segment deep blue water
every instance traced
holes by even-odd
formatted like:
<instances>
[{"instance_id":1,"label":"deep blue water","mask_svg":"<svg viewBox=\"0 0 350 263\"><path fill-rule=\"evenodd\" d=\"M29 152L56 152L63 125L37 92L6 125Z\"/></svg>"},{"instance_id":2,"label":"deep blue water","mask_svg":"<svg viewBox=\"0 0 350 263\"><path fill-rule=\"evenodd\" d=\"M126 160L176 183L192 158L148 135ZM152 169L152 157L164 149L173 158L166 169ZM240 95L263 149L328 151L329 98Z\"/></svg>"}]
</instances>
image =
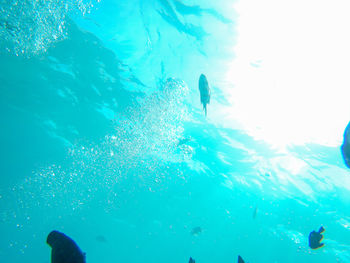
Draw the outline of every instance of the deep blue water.
<instances>
[{"instance_id":1,"label":"deep blue water","mask_svg":"<svg viewBox=\"0 0 350 263\"><path fill-rule=\"evenodd\" d=\"M227 64L237 56L232 48L236 45L239 17L231 0L214 1L142 0L89 2L79 1L2 1L0 8L0 222L0 262L50 262L50 249L46 242L47 234L54 229L64 232L75 240L86 254L87 262L167 262L172 263L187 262L191 255L198 263L217 262L236 262L239 254L249 263L350 262L350 174L343 162L338 145L330 146L314 143L290 144L282 150L274 148L266 141L256 138L239 125L225 123L231 103L226 95L233 88L224 79ZM212 98L206 118L199 100L198 80L201 73L206 74L211 88ZM308 246L308 234L322 225L326 228L323 249L311 250ZM191 234L196 226L203 230L195 236Z\"/></svg>"}]
</instances>

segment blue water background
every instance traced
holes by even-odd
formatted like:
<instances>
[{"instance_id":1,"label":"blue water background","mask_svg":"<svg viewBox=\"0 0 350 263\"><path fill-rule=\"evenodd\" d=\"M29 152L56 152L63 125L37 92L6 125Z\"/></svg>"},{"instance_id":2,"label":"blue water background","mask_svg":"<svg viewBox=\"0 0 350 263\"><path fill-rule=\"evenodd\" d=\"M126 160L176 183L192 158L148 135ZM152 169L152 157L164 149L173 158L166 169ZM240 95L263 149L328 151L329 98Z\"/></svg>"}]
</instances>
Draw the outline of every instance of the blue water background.
<instances>
[{"instance_id":1,"label":"blue water background","mask_svg":"<svg viewBox=\"0 0 350 263\"><path fill-rule=\"evenodd\" d=\"M132 0L128 1L105 0L98 2L68 1L64 4L51 1L2 1L0 12L0 86L0 262L50 262L50 249L45 242L47 234L54 228L72 237L87 254L87 262L187 262L190 256L200 263L213 262L236 262L239 253L248 262L308 262L350 262L350 194L342 180L348 173L342 161L339 148L311 144L289 147L287 152L276 151L268 143L249 137L244 130L227 128L204 116L199 100L198 79L201 73L207 74L212 90L212 102L208 109L208 115L215 111L215 105L228 105L221 80L228 62L236 58L232 48L236 42L237 15L230 1L187 1L169 0L147 1ZM322 224L325 228L325 248L311 251L307 242L308 232L318 229ZM306 166L297 174L292 174L282 165L293 160L302 161ZM191 229L198 226L203 230L197 235L191 235Z\"/></svg>"}]
</instances>

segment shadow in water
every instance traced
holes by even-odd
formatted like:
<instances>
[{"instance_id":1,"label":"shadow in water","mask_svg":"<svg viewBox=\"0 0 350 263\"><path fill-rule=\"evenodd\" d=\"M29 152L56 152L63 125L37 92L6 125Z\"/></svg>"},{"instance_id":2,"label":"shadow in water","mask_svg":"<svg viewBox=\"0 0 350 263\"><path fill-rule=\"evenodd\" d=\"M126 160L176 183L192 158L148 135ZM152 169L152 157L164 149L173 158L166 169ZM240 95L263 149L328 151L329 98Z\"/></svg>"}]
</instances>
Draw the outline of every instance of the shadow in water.
<instances>
[{"instance_id":1,"label":"shadow in water","mask_svg":"<svg viewBox=\"0 0 350 263\"><path fill-rule=\"evenodd\" d=\"M169 24L174 27L180 32L182 32L194 37L198 40L202 40L207 34L202 27L194 25L190 23L185 23L181 21L171 4L166 0L159 0L159 1L162 6L162 10L158 10L159 15Z\"/></svg>"}]
</instances>

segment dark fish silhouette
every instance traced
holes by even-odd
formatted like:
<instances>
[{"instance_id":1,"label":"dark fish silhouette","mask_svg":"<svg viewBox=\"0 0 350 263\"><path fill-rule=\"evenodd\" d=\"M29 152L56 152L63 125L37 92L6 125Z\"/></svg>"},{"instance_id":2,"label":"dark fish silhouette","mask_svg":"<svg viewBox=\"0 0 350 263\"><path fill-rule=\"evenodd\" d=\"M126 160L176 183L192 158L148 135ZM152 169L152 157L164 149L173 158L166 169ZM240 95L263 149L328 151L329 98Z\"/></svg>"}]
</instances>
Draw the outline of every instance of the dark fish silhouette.
<instances>
[{"instance_id":1,"label":"dark fish silhouette","mask_svg":"<svg viewBox=\"0 0 350 263\"><path fill-rule=\"evenodd\" d=\"M322 241L323 237L322 233L326 230L321 226L318 232L314 231L312 231L309 235L309 244L310 248L315 249L316 249L320 248L324 246L324 243L319 243Z\"/></svg>"},{"instance_id":2,"label":"dark fish silhouette","mask_svg":"<svg viewBox=\"0 0 350 263\"><path fill-rule=\"evenodd\" d=\"M189 263L195 263L195 261L196 260L192 259L192 256L191 258L190 256Z\"/></svg>"},{"instance_id":3,"label":"dark fish silhouette","mask_svg":"<svg viewBox=\"0 0 350 263\"><path fill-rule=\"evenodd\" d=\"M48 235L46 243L52 248L51 255L51 263L86 263L85 257L85 253L83 253L75 242L70 238L64 234L57 231L53 231Z\"/></svg>"},{"instance_id":4,"label":"dark fish silhouette","mask_svg":"<svg viewBox=\"0 0 350 263\"><path fill-rule=\"evenodd\" d=\"M207 117L207 104L211 103L210 102L210 90L206 76L203 74L201 74L199 80L199 86L200 96L200 100L203 105L203 109L205 110L205 114Z\"/></svg>"},{"instance_id":5,"label":"dark fish silhouette","mask_svg":"<svg viewBox=\"0 0 350 263\"><path fill-rule=\"evenodd\" d=\"M344 132L344 133L343 143L341 147L341 152L345 163L348 168L350 168L350 121L346 128Z\"/></svg>"},{"instance_id":6,"label":"dark fish silhouette","mask_svg":"<svg viewBox=\"0 0 350 263\"><path fill-rule=\"evenodd\" d=\"M197 235L201 233L202 231L201 227L194 227L191 231L191 235Z\"/></svg>"},{"instance_id":7,"label":"dark fish silhouette","mask_svg":"<svg viewBox=\"0 0 350 263\"><path fill-rule=\"evenodd\" d=\"M239 254L238 257L238 263L245 263L245 262Z\"/></svg>"}]
</instances>

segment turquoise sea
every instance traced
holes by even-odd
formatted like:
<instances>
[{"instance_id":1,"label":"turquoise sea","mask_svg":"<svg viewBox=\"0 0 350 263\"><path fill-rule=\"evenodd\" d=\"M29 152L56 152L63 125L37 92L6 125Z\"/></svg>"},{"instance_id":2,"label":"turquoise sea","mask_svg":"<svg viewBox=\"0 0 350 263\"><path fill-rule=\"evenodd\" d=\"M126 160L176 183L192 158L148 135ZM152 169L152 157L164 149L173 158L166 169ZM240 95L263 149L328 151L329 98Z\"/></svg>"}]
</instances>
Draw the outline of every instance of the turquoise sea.
<instances>
[{"instance_id":1,"label":"turquoise sea","mask_svg":"<svg viewBox=\"0 0 350 263\"><path fill-rule=\"evenodd\" d=\"M338 6L326 0L315 7L306 3L302 9L295 6L301 1L207 0L66 0L0 0L0 263L28 262L49 263L51 249L46 243L46 236L53 230L61 231L73 238L84 252L88 263L161 263L187 263L192 256L197 263L236 262L239 254L248 263L350 263L350 170L345 165L340 151L344 130L350 119L348 75L350 71L345 34L341 29L348 16L337 0ZM206 74L211 92L211 99L206 117L201 104L198 83L200 74ZM324 247L312 251L308 244L309 232L324 227ZM337 19L324 19L333 13Z\"/></svg>"}]
</instances>

